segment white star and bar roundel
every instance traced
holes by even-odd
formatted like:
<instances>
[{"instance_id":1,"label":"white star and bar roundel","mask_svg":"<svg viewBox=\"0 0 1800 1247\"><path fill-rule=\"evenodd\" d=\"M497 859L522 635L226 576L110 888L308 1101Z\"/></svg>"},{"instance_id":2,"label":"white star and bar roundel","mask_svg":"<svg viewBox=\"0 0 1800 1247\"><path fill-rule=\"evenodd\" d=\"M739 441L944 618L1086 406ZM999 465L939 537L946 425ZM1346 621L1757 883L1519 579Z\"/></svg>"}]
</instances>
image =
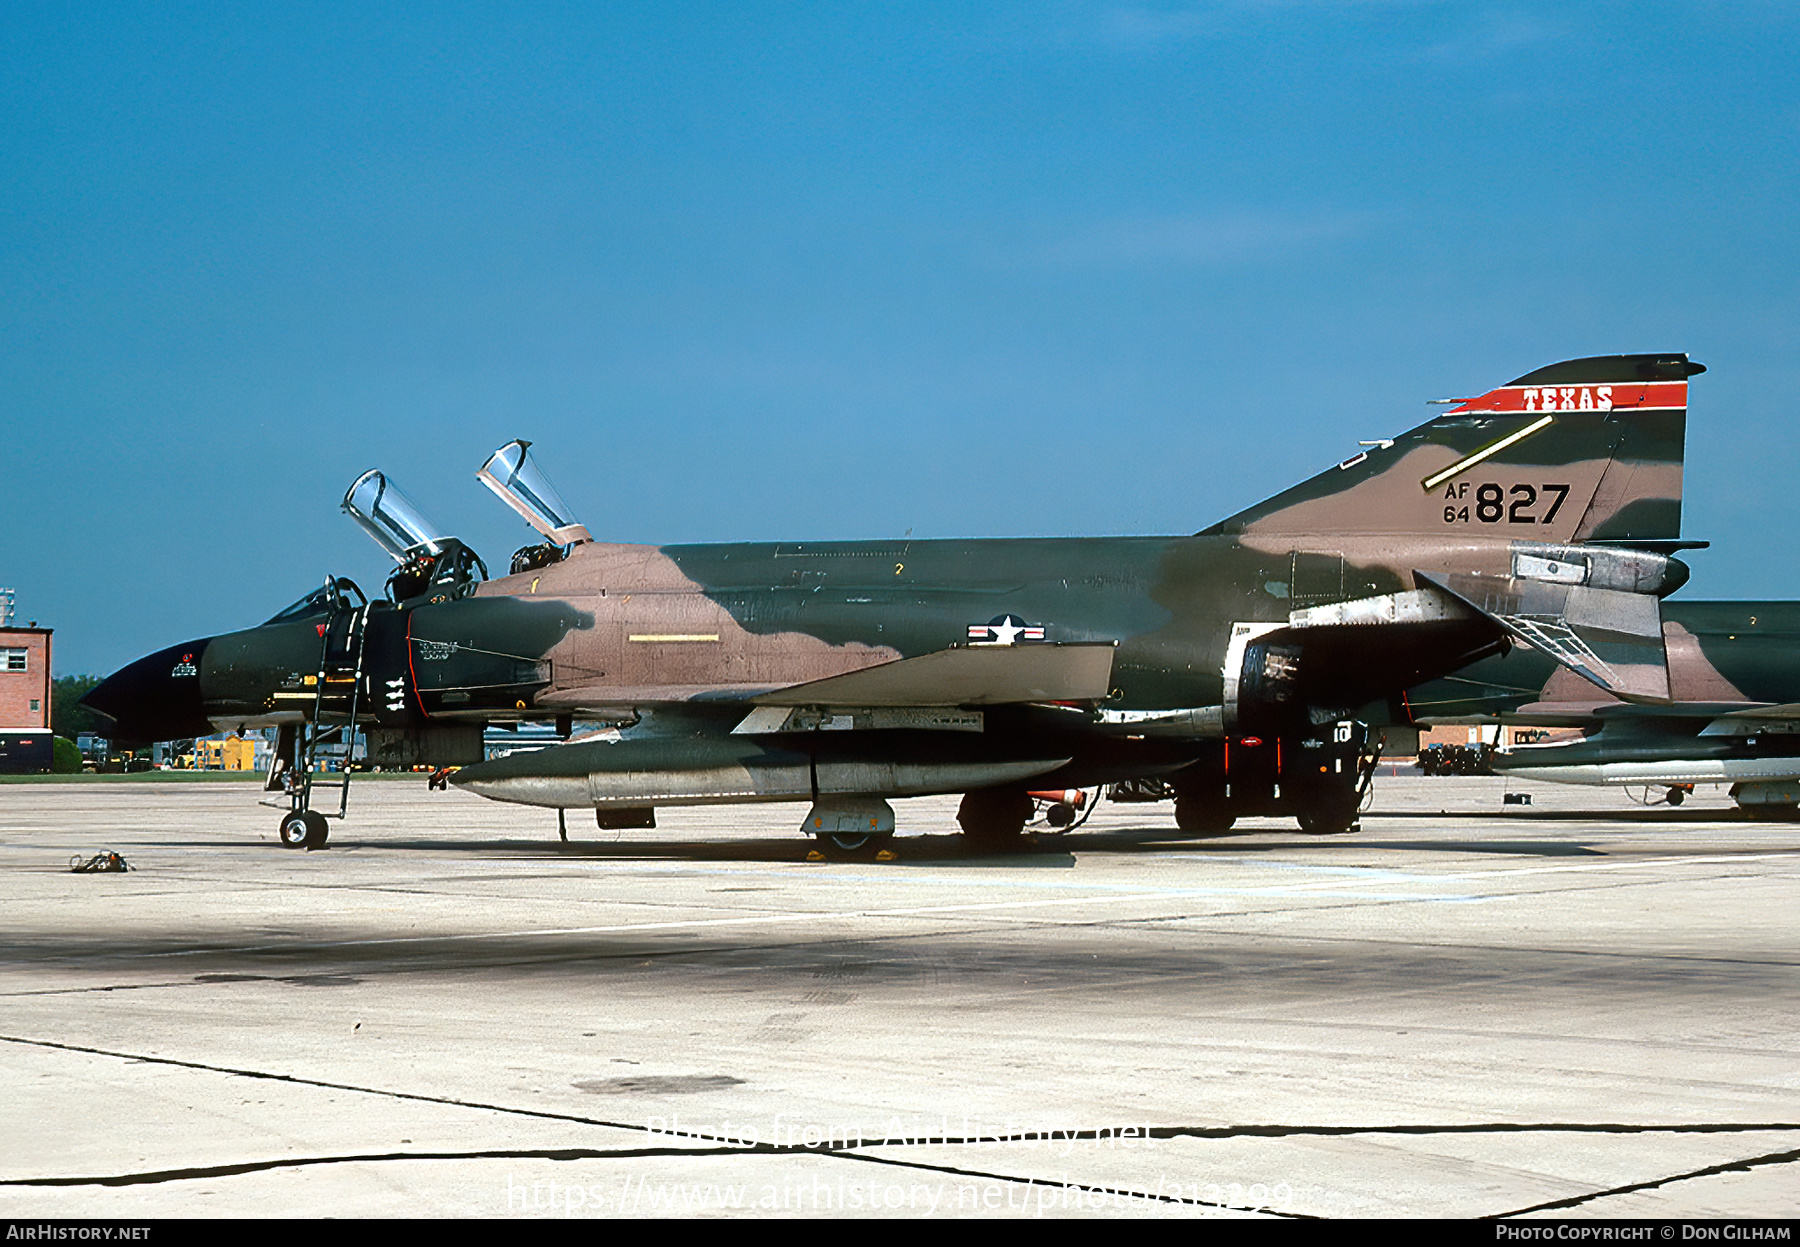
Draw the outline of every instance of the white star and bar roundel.
<instances>
[{"instance_id":1,"label":"white star and bar roundel","mask_svg":"<svg viewBox=\"0 0 1800 1247\"><path fill-rule=\"evenodd\" d=\"M1019 617L1009 613L997 617L985 624L972 624L968 626L968 641L978 644L1013 645L1022 642L1040 642L1045 640L1045 627L1041 625L1028 625Z\"/></svg>"}]
</instances>

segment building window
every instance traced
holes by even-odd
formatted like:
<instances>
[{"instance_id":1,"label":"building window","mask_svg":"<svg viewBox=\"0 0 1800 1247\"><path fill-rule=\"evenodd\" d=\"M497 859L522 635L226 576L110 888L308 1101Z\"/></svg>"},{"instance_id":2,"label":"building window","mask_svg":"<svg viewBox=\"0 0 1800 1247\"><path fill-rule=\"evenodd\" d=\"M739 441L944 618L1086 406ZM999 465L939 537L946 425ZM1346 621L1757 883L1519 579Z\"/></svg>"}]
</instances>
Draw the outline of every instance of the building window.
<instances>
[{"instance_id":1,"label":"building window","mask_svg":"<svg viewBox=\"0 0 1800 1247\"><path fill-rule=\"evenodd\" d=\"M31 699L30 704L30 710L33 712L39 712L41 708L41 699Z\"/></svg>"},{"instance_id":2,"label":"building window","mask_svg":"<svg viewBox=\"0 0 1800 1247\"><path fill-rule=\"evenodd\" d=\"M27 670L27 650L20 648L0 649L0 660L3 660L3 669L8 672L23 672Z\"/></svg>"}]
</instances>

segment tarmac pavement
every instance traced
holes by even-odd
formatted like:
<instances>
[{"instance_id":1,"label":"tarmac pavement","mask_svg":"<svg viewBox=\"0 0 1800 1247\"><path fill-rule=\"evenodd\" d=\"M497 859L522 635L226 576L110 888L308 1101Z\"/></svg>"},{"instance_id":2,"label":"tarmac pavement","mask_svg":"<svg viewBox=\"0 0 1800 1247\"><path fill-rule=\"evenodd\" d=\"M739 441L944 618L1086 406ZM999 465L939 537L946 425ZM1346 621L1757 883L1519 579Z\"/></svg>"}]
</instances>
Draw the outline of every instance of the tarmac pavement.
<instances>
[{"instance_id":1,"label":"tarmac pavement","mask_svg":"<svg viewBox=\"0 0 1800 1247\"><path fill-rule=\"evenodd\" d=\"M1179 839L1168 805L1102 805L1083 828L1013 856L973 856L953 834L954 797L899 802L896 862L809 862L797 804L660 811L657 831L603 832L573 813L565 846L549 813L426 788L422 777L359 782L326 851L284 850L255 784L81 783L0 785L0 1217L308 1216L935 1215L1792 1217L1800 1200L1800 825L1748 821L1707 788L1679 809L1634 807L1619 791L1384 774L1358 834L1316 839L1271 819L1229 839ZM130 874L70 874L69 857L108 848L130 860ZM1508 787L1532 794L1531 807L1501 804Z\"/></svg>"}]
</instances>

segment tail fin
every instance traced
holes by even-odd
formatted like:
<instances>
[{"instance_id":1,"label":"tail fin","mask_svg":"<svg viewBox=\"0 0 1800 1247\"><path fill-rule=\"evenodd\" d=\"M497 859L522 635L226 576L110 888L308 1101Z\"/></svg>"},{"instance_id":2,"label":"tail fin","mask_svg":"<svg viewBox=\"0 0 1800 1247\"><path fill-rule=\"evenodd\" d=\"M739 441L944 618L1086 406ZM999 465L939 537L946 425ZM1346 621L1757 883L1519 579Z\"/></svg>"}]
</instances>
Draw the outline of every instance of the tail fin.
<instances>
[{"instance_id":1,"label":"tail fin","mask_svg":"<svg viewBox=\"0 0 1800 1247\"><path fill-rule=\"evenodd\" d=\"M1679 539L1688 378L1705 370L1683 353L1580 358L1541 368L1478 397L1462 400L1450 411L1204 531L1202 535L1435 533L1495 535L1562 544L1574 542L1657 543Z\"/></svg>"}]
</instances>

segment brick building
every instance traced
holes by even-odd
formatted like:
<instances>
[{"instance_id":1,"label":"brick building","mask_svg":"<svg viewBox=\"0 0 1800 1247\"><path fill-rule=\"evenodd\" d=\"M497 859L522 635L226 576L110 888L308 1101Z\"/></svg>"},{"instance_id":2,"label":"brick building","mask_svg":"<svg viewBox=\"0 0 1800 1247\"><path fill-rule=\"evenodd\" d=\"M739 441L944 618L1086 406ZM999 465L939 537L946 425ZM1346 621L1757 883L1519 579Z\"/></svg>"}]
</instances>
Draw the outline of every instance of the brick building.
<instances>
[{"instance_id":1,"label":"brick building","mask_svg":"<svg viewBox=\"0 0 1800 1247\"><path fill-rule=\"evenodd\" d=\"M0 772L50 770L53 756L51 726L51 628L23 627L0 627Z\"/></svg>"}]
</instances>

